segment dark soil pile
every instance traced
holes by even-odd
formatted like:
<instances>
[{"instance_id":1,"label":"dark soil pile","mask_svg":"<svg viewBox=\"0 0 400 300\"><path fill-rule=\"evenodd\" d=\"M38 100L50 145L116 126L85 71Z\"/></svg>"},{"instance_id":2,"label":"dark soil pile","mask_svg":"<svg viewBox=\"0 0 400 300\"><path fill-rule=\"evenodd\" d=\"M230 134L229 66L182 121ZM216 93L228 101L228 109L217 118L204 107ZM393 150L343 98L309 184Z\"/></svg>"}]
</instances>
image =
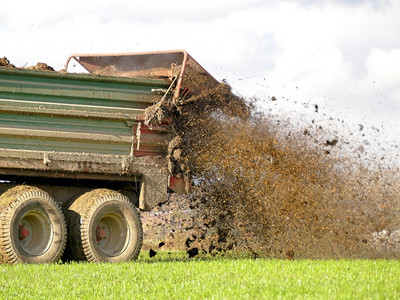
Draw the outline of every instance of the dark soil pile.
<instances>
[{"instance_id":1,"label":"dark soil pile","mask_svg":"<svg viewBox=\"0 0 400 300\"><path fill-rule=\"evenodd\" d=\"M36 70L47 71L55 71L53 68L44 63L38 62L35 66L25 67L21 69L25 69ZM0 67L3 67L16 68L15 65L11 64L9 60L5 57L1 58L0 59Z\"/></svg>"},{"instance_id":2,"label":"dark soil pile","mask_svg":"<svg viewBox=\"0 0 400 300\"><path fill-rule=\"evenodd\" d=\"M27 67L26 69L36 70L45 71L56 71L53 68L44 63L40 63L40 62L35 66Z\"/></svg>"},{"instance_id":3,"label":"dark soil pile","mask_svg":"<svg viewBox=\"0 0 400 300\"><path fill-rule=\"evenodd\" d=\"M2 57L4 58L0 58L0 67L7 67L14 68L16 67L12 64L10 62L6 57Z\"/></svg>"}]
</instances>

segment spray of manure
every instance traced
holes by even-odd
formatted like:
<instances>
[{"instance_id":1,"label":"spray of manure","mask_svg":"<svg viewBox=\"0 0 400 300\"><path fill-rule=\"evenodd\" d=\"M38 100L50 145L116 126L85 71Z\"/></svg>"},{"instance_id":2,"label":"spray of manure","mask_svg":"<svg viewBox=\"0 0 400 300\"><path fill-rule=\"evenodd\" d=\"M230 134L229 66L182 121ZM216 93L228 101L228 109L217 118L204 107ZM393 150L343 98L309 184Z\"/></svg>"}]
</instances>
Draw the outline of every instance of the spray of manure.
<instances>
[{"instance_id":1,"label":"spray of manure","mask_svg":"<svg viewBox=\"0 0 400 300\"><path fill-rule=\"evenodd\" d=\"M268 116L259 112L255 105L231 93L230 87L224 83L215 88L207 90L187 100L174 114L174 129L179 141L179 155L172 164L178 165L178 170L191 178L192 190L188 197L192 208L196 208L197 214L193 217L196 229L186 241L186 249L195 248L208 253L214 253L232 249L251 251L256 256L295 258L387 257L397 257L397 251L392 247L386 247L377 233L385 233L386 244L389 233L384 230L399 228L398 214L400 189L396 171L379 167L373 170L358 165L354 166L350 159L330 156L327 152L314 144L318 137L309 138L310 132L294 132L282 136L282 128L269 120ZM328 144L321 135L318 140L326 146L335 147L337 140Z\"/></svg>"}]
</instances>

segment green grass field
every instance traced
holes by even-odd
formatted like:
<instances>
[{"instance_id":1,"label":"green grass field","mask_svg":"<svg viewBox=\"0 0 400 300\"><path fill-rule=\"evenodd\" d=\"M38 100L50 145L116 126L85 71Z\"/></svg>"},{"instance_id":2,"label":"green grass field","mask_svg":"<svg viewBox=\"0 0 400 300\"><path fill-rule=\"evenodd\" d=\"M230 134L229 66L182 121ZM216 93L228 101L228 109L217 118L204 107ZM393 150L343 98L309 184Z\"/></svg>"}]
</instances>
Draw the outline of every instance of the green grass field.
<instances>
[{"instance_id":1,"label":"green grass field","mask_svg":"<svg viewBox=\"0 0 400 300\"><path fill-rule=\"evenodd\" d=\"M289 260L234 258L203 258L187 259L184 253L159 253L153 258L149 258L147 253L142 253L138 261L118 264L96 264L82 263L39 265L0 265L0 299L16 298L27 299L31 298L40 299L145 299L255 299L266 298L309 299L400 299L400 260Z\"/></svg>"}]
</instances>

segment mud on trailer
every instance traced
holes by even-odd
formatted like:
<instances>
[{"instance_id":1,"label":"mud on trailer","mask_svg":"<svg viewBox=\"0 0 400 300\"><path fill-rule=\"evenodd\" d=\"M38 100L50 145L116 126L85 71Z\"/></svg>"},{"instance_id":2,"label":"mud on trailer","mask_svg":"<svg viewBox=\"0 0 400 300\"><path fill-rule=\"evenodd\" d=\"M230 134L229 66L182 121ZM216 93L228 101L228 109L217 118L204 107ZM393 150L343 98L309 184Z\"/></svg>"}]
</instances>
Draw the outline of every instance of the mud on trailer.
<instances>
[{"instance_id":1,"label":"mud on trailer","mask_svg":"<svg viewBox=\"0 0 400 300\"><path fill-rule=\"evenodd\" d=\"M188 185L186 175L171 171L173 164L180 164L171 154L178 145L171 131L171 117L162 110L165 105L174 106L182 105L187 97L198 94L202 89L215 86L219 83L183 50L158 52L90 55L72 55L67 59L66 70L71 62L78 63L86 70L87 74L30 70L0 67L0 261L4 263L47 263L62 260L86 260L94 262L117 262L135 259L140 252L143 235L138 209L148 210L165 201L169 189L178 192L184 192Z\"/></svg>"}]
</instances>

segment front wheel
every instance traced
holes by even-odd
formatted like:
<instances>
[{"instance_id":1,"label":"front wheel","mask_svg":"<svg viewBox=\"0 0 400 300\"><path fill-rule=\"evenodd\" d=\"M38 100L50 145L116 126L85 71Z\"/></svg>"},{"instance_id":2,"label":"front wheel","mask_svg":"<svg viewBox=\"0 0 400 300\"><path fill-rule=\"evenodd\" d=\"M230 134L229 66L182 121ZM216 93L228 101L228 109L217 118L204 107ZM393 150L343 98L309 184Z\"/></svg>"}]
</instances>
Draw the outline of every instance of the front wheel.
<instances>
[{"instance_id":1,"label":"front wheel","mask_svg":"<svg viewBox=\"0 0 400 300\"><path fill-rule=\"evenodd\" d=\"M117 192L106 189L97 189L84 194L75 200L69 208L67 213L69 232L66 254L67 259L78 260L86 260L94 262L121 262L136 259L140 251L143 237L141 221L136 209L129 201L127 197Z\"/></svg>"},{"instance_id":2,"label":"front wheel","mask_svg":"<svg viewBox=\"0 0 400 300\"><path fill-rule=\"evenodd\" d=\"M60 258L64 250L66 242L66 225L64 217L61 210L49 194L35 187L21 185L10 189L0 196L0 261L7 263L46 263L57 262Z\"/></svg>"}]
</instances>

